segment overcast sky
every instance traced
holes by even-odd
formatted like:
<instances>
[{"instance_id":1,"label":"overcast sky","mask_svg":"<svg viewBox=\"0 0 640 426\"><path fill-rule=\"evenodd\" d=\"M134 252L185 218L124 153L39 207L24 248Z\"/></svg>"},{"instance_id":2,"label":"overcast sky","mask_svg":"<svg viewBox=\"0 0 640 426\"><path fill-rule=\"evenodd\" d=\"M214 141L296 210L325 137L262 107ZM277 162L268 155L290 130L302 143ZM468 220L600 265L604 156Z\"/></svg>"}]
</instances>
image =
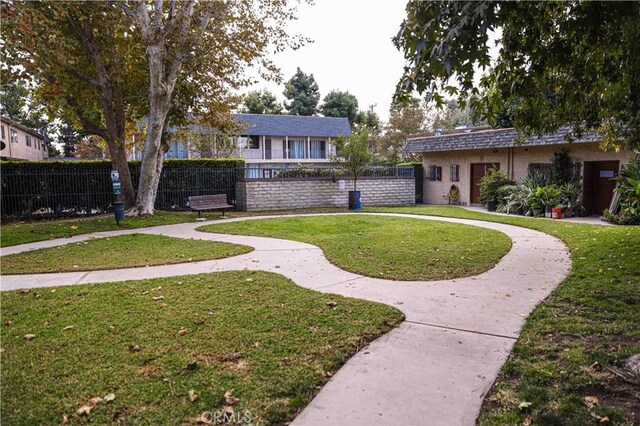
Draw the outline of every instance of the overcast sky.
<instances>
[{"instance_id":1,"label":"overcast sky","mask_svg":"<svg viewBox=\"0 0 640 426\"><path fill-rule=\"evenodd\" d=\"M402 55L392 44L391 38L396 35L404 16L405 0L315 0L314 6L305 3L299 6L298 20L289 25L289 34L301 34L315 41L296 51L283 52L273 57L276 64L281 68L285 82L293 75L299 66L306 74L313 74L321 92L321 102L325 95L334 89L349 92L357 97L360 109L364 110L370 105L375 105L374 109L384 121L388 118L388 112L395 86L401 74L404 63ZM263 81L247 90L267 89L276 94L280 101L284 100L283 91L285 86Z\"/></svg>"}]
</instances>

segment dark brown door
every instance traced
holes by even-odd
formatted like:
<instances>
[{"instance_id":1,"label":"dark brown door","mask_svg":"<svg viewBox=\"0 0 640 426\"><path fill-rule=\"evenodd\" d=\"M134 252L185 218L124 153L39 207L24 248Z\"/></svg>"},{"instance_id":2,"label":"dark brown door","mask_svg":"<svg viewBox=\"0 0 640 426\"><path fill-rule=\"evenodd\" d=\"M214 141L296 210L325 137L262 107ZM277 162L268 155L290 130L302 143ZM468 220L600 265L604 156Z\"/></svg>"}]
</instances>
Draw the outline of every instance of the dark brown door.
<instances>
[{"instance_id":1,"label":"dark brown door","mask_svg":"<svg viewBox=\"0 0 640 426\"><path fill-rule=\"evenodd\" d=\"M479 204L480 190L478 185L482 177L486 175L489 169L493 168L497 169L501 168L499 163L480 163L478 164L471 164L471 180L470 184L471 188L470 195L470 204Z\"/></svg>"},{"instance_id":2,"label":"dark brown door","mask_svg":"<svg viewBox=\"0 0 640 426\"><path fill-rule=\"evenodd\" d=\"M602 214L604 210L609 208L613 195L616 184L614 177L617 177L619 170L619 161L601 161L595 162L593 182L593 214L600 215Z\"/></svg>"},{"instance_id":3,"label":"dark brown door","mask_svg":"<svg viewBox=\"0 0 640 426\"><path fill-rule=\"evenodd\" d=\"M270 138L266 138L264 141L265 145L265 159L272 159L271 144L271 140Z\"/></svg>"}]
</instances>

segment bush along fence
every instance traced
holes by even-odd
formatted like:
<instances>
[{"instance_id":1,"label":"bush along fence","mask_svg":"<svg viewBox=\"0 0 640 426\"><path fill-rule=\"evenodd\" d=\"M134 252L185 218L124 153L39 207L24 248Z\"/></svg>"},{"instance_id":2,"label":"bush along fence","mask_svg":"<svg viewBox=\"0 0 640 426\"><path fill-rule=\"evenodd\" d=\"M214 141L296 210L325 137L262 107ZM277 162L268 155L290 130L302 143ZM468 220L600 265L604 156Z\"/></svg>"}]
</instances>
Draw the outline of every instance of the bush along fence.
<instances>
[{"instance_id":1,"label":"bush along fence","mask_svg":"<svg viewBox=\"0 0 640 426\"><path fill-rule=\"evenodd\" d=\"M110 173L112 167L110 161L49 162L0 162L1 219L72 217L77 216L102 214L112 211L115 198L112 192ZM244 175L244 159L173 159L165 160L156 200L156 210L188 210L188 197L195 195L226 194L229 202L233 204L236 198L235 187L237 177ZM129 163L135 190L137 185L140 169L140 161L133 161Z\"/></svg>"}]
</instances>

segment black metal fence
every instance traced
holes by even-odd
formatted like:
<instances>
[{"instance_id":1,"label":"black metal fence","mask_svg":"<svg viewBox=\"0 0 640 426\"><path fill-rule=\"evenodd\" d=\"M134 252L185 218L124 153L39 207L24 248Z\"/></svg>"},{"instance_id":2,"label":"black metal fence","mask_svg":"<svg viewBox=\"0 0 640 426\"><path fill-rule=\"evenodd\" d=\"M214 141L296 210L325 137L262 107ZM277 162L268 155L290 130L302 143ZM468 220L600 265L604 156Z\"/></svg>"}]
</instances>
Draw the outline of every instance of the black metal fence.
<instances>
[{"instance_id":1,"label":"black metal fence","mask_svg":"<svg viewBox=\"0 0 640 426\"><path fill-rule=\"evenodd\" d=\"M244 179L321 179L334 178L341 179L350 177L351 173L348 169L338 166L278 167L277 166L269 167L250 167L245 168ZM413 166L372 166L367 168L359 173L358 177L414 177L414 170Z\"/></svg>"},{"instance_id":2,"label":"black metal fence","mask_svg":"<svg viewBox=\"0 0 640 426\"><path fill-rule=\"evenodd\" d=\"M91 170L49 171L35 171L2 173L0 177L1 219L36 218L53 218L96 215L111 212L115 198L113 194L110 173ZM161 176L155 206L158 210L188 210L188 197L196 195L227 194L228 202L235 203L235 187L236 177L243 174L243 169L227 168L219 169L164 170ZM137 171L131 174L135 188L139 177Z\"/></svg>"}]
</instances>

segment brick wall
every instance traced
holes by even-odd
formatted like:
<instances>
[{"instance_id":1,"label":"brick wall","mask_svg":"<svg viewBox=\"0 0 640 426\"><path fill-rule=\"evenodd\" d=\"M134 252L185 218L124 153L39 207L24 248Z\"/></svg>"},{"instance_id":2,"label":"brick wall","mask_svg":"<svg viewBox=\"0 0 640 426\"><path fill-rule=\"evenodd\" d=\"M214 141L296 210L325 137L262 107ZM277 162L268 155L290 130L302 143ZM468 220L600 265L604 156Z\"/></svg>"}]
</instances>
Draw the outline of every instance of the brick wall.
<instances>
[{"instance_id":1,"label":"brick wall","mask_svg":"<svg viewBox=\"0 0 640 426\"><path fill-rule=\"evenodd\" d=\"M348 207L348 191L353 188L353 181L349 179L344 180L344 189L340 189L340 181L303 179L247 179L236 182L236 200L238 209L249 211L320 207ZM358 178L358 190L362 191L362 207L373 206L388 206L411 205L415 204L415 183L414 178L385 178Z\"/></svg>"}]
</instances>

